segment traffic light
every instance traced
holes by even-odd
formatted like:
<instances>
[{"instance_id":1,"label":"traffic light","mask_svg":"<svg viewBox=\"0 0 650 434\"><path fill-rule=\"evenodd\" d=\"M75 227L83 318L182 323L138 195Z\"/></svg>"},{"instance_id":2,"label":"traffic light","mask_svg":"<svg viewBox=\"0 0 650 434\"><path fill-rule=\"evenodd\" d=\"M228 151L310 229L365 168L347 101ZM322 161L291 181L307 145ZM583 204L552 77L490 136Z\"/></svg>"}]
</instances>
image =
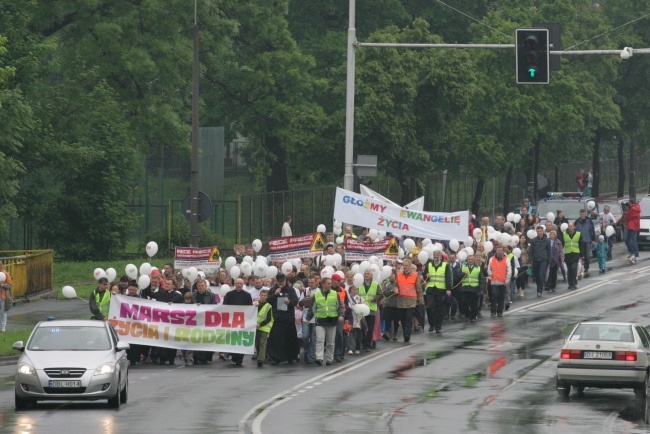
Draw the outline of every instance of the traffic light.
<instances>
[{"instance_id":1,"label":"traffic light","mask_svg":"<svg viewBox=\"0 0 650 434\"><path fill-rule=\"evenodd\" d=\"M516 79L517 84L548 84L550 79L549 64L550 49L549 44L549 33L548 29L516 29Z\"/></svg>"}]
</instances>

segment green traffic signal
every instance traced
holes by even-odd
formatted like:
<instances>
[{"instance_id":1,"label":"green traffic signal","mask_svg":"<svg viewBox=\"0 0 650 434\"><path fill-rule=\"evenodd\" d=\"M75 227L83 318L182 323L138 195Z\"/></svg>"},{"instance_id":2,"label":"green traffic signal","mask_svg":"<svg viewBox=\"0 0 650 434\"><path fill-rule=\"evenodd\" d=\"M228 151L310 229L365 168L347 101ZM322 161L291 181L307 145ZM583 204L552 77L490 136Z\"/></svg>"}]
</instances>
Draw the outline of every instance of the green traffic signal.
<instances>
[{"instance_id":1,"label":"green traffic signal","mask_svg":"<svg viewBox=\"0 0 650 434\"><path fill-rule=\"evenodd\" d=\"M550 75L549 64L550 57L549 34L548 29L539 28L537 29L517 29L515 49L516 53L516 80L517 84L548 84Z\"/></svg>"},{"instance_id":2,"label":"green traffic signal","mask_svg":"<svg viewBox=\"0 0 650 434\"><path fill-rule=\"evenodd\" d=\"M530 67L528 70L528 74L531 79L533 79L535 78L537 73L537 69L533 67Z\"/></svg>"}]
</instances>

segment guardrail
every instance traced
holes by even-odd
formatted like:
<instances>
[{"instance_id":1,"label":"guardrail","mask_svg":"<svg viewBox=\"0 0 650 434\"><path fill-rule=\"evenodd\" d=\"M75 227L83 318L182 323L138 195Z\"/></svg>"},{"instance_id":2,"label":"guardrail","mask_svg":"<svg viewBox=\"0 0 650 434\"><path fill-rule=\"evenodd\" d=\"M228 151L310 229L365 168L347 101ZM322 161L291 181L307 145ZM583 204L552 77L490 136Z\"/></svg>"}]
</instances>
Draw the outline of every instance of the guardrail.
<instances>
[{"instance_id":1,"label":"guardrail","mask_svg":"<svg viewBox=\"0 0 650 434\"><path fill-rule=\"evenodd\" d=\"M53 285L53 250L49 249L47 250L8 250L0 251L0 259L5 265L6 270L10 273L12 280L12 294L13 298L25 297L46 290L51 289Z\"/></svg>"}]
</instances>

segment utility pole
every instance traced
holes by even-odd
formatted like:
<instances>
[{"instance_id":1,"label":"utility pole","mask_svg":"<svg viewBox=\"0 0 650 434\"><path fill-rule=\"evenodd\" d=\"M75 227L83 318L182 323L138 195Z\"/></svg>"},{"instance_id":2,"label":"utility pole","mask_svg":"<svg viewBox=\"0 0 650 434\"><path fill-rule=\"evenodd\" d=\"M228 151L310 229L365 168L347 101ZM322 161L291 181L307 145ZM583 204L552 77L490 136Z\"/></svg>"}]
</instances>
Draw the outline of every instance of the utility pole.
<instances>
[{"instance_id":1,"label":"utility pole","mask_svg":"<svg viewBox=\"0 0 650 434\"><path fill-rule=\"evenodd\" d=\"M355 76L355 68L356 58L355 47L356 43L355 14L355 0L349 0L349 22L348 35L347 58L346 103L346 120L345 143L345 161L344 184L344 189L352 191L354 187L354 173L353 166L354 154L353 150L354 128L354 121Z\"/></svg>"},{"instance_id":2,"label":"utility pole","mask_svg":"<svg viewBox=\"0 0 650 434\"><path fill-rule=\"evenodd\" d=\"M191 229L190 236L190 247L199 247L198 214L199 178L199 160L198 156L199 152L199 63L199 39L197 9L197 0L195 0L194 5L193 47L193 71L192 112L192 144L191 167L191 208L190 225Z\"/></svg>"}]
</instances>

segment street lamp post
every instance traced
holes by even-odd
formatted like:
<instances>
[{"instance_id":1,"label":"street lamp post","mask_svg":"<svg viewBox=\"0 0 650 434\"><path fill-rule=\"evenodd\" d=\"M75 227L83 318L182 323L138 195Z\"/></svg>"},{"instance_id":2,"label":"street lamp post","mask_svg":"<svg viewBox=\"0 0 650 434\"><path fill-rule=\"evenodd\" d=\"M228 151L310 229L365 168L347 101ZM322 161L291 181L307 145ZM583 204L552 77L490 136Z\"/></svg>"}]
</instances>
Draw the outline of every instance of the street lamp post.
<instances>
[{"instance_id":1,"label":"street lamp post","mask_svg":"<svg viewBox=\"0 0 650 434\"><path fill-rule=\"evenodd\" d=\"M199 247L198 215L199 177L199 146L198 142L199 128L199 39L197 9L197 0L195 0L194 5L193 47L193 60L192 123L192 139L191 162L191 189L190 242L190 247Z\"/></svg>"},{"instance_id":2,"label":"street lamp post","mask_svg":"<svg viewBox=\"0 0 650 434\"><path fill-rule=\"evenodd\" d=\"M355 48L356 40L355 17L355 0L349 0L349 21L348 36L347 59L347 75L346 98L346 122L345 145L345 162L344 189L352 191L354 187L354 178L353 163L354 153L353 149L354 129L354 108L355 86Z\"/></svg>"}]
</instances>

